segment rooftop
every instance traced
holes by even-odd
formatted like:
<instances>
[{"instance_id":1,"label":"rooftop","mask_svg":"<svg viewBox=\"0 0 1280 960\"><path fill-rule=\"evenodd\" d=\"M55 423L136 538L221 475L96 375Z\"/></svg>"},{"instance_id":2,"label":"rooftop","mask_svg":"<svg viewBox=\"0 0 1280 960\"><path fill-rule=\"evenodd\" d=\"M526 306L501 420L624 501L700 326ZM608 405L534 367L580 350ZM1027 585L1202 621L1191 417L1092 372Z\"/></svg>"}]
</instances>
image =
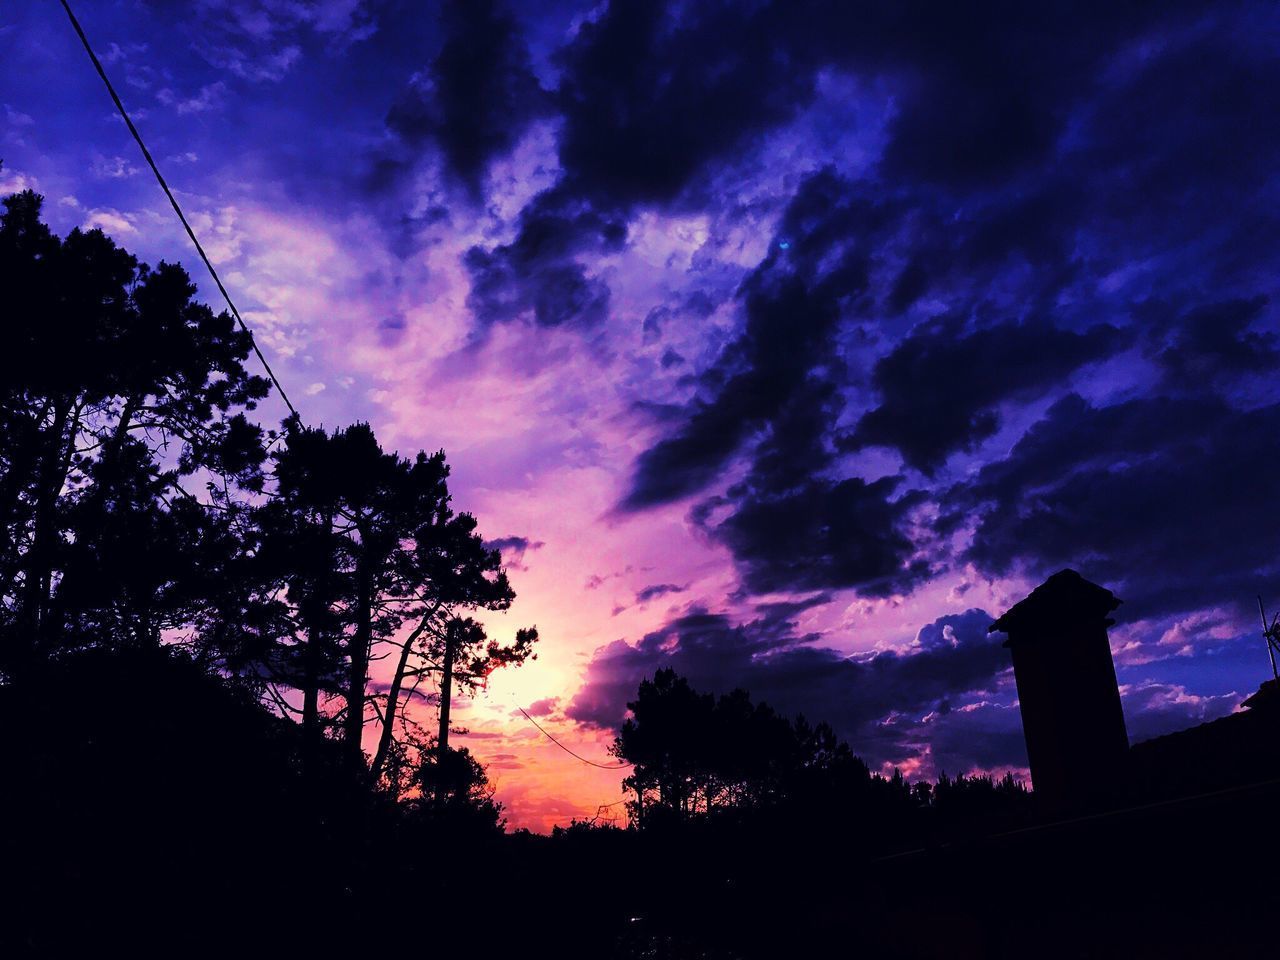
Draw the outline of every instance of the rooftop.
<instances>
[{"instance_id":1,"label":"rooftop","mask_svg":"<svg viewBox=\"0 0 1280 960\"><path fill-rule=\"evenodd\" d=\"M1052 575L1025 598L1014 605L991 625L988 632L1008 632L1045 625L1104 619L1122 602L1108 590L1087 580L1074 570L1066 569Z\"/></svg>"}]
</instances>

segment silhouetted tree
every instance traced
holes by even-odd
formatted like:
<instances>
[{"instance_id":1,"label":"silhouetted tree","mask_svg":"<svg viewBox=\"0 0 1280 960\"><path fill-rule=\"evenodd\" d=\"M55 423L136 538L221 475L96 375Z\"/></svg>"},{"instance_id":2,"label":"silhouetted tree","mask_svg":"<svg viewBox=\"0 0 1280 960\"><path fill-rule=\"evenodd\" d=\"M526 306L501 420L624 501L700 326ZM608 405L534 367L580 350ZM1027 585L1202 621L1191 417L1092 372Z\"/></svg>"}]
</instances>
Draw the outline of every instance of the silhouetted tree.
<instances>
[{"instance_id":1,"label":"silhouetted tree","mask_svg":"<svg viewBox=\"0 0 1280 960\"><path fill-rule=\"evenodd\" d=\"M237 650L239 669L264 676L280 709L300 714L307 742L320 736L326 723L320 703L329 694L342 706L330 718L339 724L349 767L364 771L363 733L371 717L379 724L379 736L368 768L375 783L395 753L397 723L402 737L410 731L402 711L428 674L442 671L446 650L457 663L457 680L475 686L498 667L519 663L531 655L537 630L521 630L508 647L490 640L478 622L458 620L465 611L507 609L514 596L497 551L485 548L472 515L453 513L447 484L448 468L442 452L408 460L382 450L368 425L360 424L331 433L294 424L274 461L268 501L253 512L255 546L238 582L258 584L240 606L247 628L230 631L218 622L209 638L224 651ZM375 657L393 664L389 681L373 685L369 668ZM288 690L300 693L301 706L292 702Z\"/></svg>"},{"instance_id":2,"label":"silhouetted tree","mask_svg":"<svg viewBox=\"0 0 1280 960\"><path fill-rule=\"evenodd\" d=\"M630 805L632 824L645 827L666 823L730 819L741 824L750 822L763 837L776 832L783 822L821 824L824 831L843 825L874 825L878 846L890 846L902 842L923 843L939 834L958 835L1024 822L1030 814L1029 793L1009 775L997 782L986 776L941 777L937 783L909 784L898 769L887 777L874 775L829 725L780 716L766 703L754 703L742 689L717 697L695 691L669 667L642 682L612 748L613 754L635 765L623 786L635 795Z\"/></svg>"},{"instance_id":3,"label":"silhouetted tree","mask_svg":"<svg viewBox=\"0 0 1280 960\"><path fill-rule=\"evenodd\" d=\"M1020 822L1029 821L1032 813L1031 795L1025 786L1008 773L998 780L986 775L963 775L953 778L942 772L930 792L927 805L934 811L938 819L937 828L950 836L980 833L995 828L1008 828Z\"/></svg>"},{"instance_id":4,"label":"silhouetted tree","mask_svg":"<svg viewBox=\"0 0 1280 960\"><path fill-rule=\"evenodd\" d=\"M670 669L656 671L652 680L642 680L635 701L627 703L632 716L625 721L611 749L615 756L632 764L633 771L624 781L624 786L636 794L634 819L643 825L648 817L685 817L696 811L700 796L705 796L713 774L708 749L715 725L715 699L709 695L696 693L687 682Z\"/></svg>"},{"instance_id":5,"label":"silhouetted tree","mask_svg":"<svg viewBox=\"0 0 1280 960\"><path fill-rule=\"evenodd\" d=\"M455 830L465 823L474 828L499 831L503 825L502 807L494 798L494 792L484 768L471 754L467 748L440 748L438 744L428 740L416 744L416 761L411 767L411 786L417 795L405 802L405 809L415 817L446 822Z\"/></svg>"},{"instance_id":6,"label":"silhouetted tree","mask_svg":"<svg viewBox=\"0 0 1280 960\"><path fill-rule=\"evenodd\" d=\"M483 625L473 619L453 616L445 622L443 630L432 628L427 635L428 641L422 654L422 660L430 665L439 650L440 673L439 718L437 740L442 764L449 750L450 714L454 685L459 684L473 692L487 683L487 679L492 672L507 666L519 666L528 659L537 659L533 648L538 639L537 628L523 628L517 631L513 644L503 646L489 638ZM399 678L406 668L404 656L411 650L410 644L406 641L395 680L387 702L387 717L393 717ZM391 735L390 724L384 723L379 751ZM419 666L413 673L420 675L433 668ZM379 758L375 756L374 767L376 774L379 764ZM420 626L431 622L423 619Z\"/></svg>"},{"instance_id":7,"label":"silhouetted tree","mask_svg":"<svg viewBox=\"0 0 1280 960\"><path fill-rule=\"evenodd\" d=\"M263 453L261 431L234 410L252 407L266 392L268 383L244 370L252 341L225 315L192 300L196 289L180 266L164 264L152 271L95 229L58 238L39 220L42 198L27 191L7 198L0 222L0 288L6 293L6 348L0 352L0 595L3 599L4 668L11 671L78 638L125 629L131 638L153 641L179 617L167 615L191 600L175 584L188 559L175 560L199 511L174 505L193 497L183 478L258 487Z\"/></svg>"},{"instance_id":8,"label":"silhouetted tree","mask_svg":"<svg viewBox=\"0 0 1280 960\"><path fill-rule=\"evenodd\" d=\"M810 726L802 717L792 722L763 703L753 703L745 691L736 690L719 698L696 692L670 668L641 683L636 700L628 704L632 715L624 723L612 749L615 755L635 765L623 786L634 792L633 818L637 823L671 817L682 819L721 812L743 812L782 807L804 801L848 801L854 792L866 793L871 774L827 725Z\"/></svg>"}]
</instances>

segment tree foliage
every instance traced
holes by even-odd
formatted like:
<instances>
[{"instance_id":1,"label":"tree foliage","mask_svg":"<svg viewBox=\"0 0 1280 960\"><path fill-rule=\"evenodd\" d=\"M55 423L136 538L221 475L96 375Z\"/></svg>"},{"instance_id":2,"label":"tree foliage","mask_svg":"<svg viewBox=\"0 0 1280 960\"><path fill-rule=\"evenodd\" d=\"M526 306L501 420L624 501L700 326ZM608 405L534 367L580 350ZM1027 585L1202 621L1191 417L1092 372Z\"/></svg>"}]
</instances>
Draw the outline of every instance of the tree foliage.
<instances>
[{"instance_id":1,"label":"tree foliage","mask_svg":"<svg viewBox=\"0 0 1280 960\"><path fill-rule=\"evenodd\" d=\"M767 703L754 703L746 692L738 689L719 697L697 692L671 669L662 669L641 683L611 752L635 766L623 785L631 794L631 822L639 828L720 820L763 822L770 819L859 822L870 816L883 836L942 831L953 833L1017 821L1029 812L1027 790L1008 774L999 782L981 774L951 778L943 773L937 783L908 784L898 769L886 777L872 772L828 724L780 716Z\"/></svg>"},{"instance_id":2,"label":"tree foliage","mask_svg":"<svg viewBox=\"0 0 1280 960\"><path fill-rule=\"evenodd\" d=\"M625 721L612 749L616 756L635 765L624 785L635 794L634 815L637 822L659 818L689 818L731 811L739 813L798 803L809 797L866 788L871 773L826 723L812 726L802 718L790 720L763 703L753 703L747 693L739 689L720 697L698 693L671 669L663 669L640 684L636 700L628 704L632 716Z\"/></svg>"},{"instance_id":3,"label":"tree foliage","mask_svg":"<svg viewBox=\"0 0 1280 960\"><path fill-rule=\"evenodd\" d=\"M112 640L154 642L193 615L194 534L215 521L190 504L185 479L202 475L215 490L234 483L255 491L261 485L262 431L243 416L267 393L267 382L244 369L252 341L225 315L194 301L195 288L181 267L163 263L151 270L96 229L57 238L40 219L41 197L27 191L7 198L0 222L0 286L7 300L5 349L0 352L0 602L3 606L3 669L13 671L59 647ZM154 544L149 554L136 548Z\"/></svg>"}]
</instances>

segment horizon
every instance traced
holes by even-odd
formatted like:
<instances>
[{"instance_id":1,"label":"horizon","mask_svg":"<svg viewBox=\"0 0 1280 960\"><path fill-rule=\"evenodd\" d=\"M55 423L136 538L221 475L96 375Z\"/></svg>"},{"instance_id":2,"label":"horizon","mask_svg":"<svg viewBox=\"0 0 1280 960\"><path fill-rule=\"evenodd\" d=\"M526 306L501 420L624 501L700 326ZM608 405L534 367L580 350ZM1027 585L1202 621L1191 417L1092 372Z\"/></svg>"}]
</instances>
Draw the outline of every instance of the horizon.
<instances>
[{"instance_id":1,"label":"horizon","mask_svg":"<svg viewBox=\"0 0 1280 960\"><path fill-rule=\"evenodd\" d=\"M518 597L509 613L482 618L504 640L529 623L541 631L538 662L495 674L489 693L454 707L460 738L486 765L512 828L546 831L622 799L619 775L574 760L518 714L521 707L573 750L601 763L640 680L669 665L702 691L744 689L783 712L828 722L876 770L929 779L948 773L1027 773L1010 659L986 628L1051 573L1069 566L1123 599L1110 635L1131 742L1229 714L1269 676L1255 603L1280 601L1280 557L1264 519L1280 492L1265 446L1280 422L1280 341L1272 295L1278 135L1266 127L1280 84L1265 38L1278 27L1274 10L1165 9L1145 15L1027 11L1009 18L932 11L933 20L864 15L856 38L767 2L739 19L720 6L446 4L442 18L365 0L293 4L203 0L189 8L81 0L75 12L250 327L308 425L371 424L387 449L447 451L454 503L501 552ZM96 226L146 262L181 261L216 311L215 291L56 4L45 4L0 13L4 122L0 194L36 189L55 232ZM273 397L257 413L267 427L283 417Z\"/></svg>"}]
</instances>

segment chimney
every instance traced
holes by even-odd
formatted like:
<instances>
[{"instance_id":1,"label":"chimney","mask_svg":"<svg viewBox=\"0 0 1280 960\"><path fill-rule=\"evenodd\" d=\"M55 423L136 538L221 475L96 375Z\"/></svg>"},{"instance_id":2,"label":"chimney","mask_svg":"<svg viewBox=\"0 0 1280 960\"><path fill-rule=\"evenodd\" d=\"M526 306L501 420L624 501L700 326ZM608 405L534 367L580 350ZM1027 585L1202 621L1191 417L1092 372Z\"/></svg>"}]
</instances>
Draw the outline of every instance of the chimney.
<instances>
[{"instance_id":1,"label":"chimney","mask_svg":"<svg viewBox=\"0 0 1280 960\"><path fill-rule=\"evenodd\" d=\"M1033 785L1040 811L1051 816L1069 815L1102 808L1117 799L1126 785L1129 746L1107 630L1115 622L1108 616L1121 602L1109 591L1068 569L1056 573L992 624L988 632L1002 631L1009 636L1004 645L1011 651Z\"/></svg>"}]
</instances>

